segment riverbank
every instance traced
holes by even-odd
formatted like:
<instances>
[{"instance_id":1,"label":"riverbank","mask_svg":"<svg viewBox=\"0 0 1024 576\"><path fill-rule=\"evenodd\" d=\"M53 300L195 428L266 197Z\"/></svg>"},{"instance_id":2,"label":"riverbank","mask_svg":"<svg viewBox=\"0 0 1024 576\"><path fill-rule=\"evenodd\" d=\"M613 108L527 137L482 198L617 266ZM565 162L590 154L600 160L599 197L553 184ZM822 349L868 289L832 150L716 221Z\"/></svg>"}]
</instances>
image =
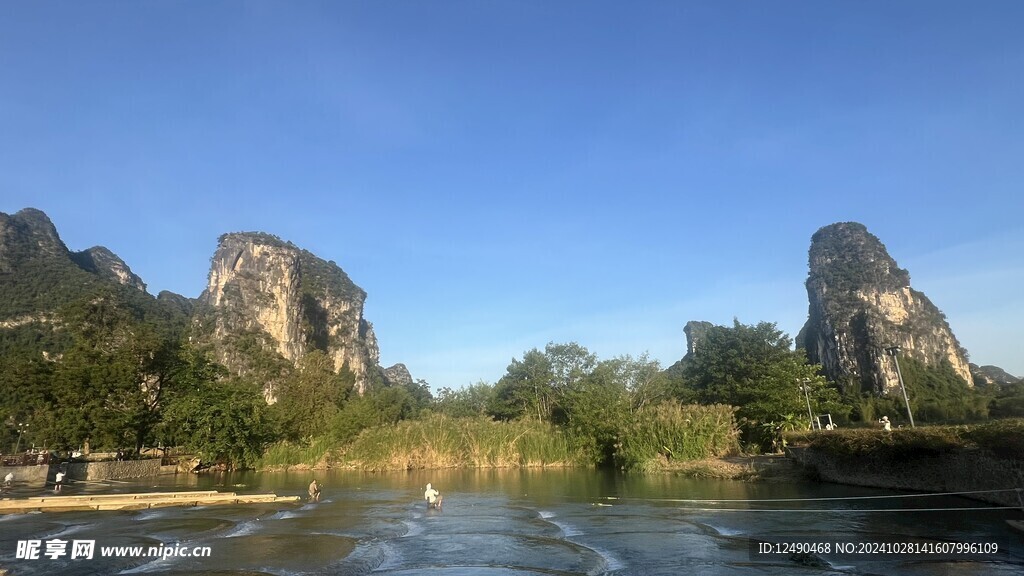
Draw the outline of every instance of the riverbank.
<instances>
[{"instance_id":1,"label":"riverbank","mask_svg":"<svg viewBox=\"0 0 1024 576\"><path fill-rule=\"evenodd\" d=\"M758 455L756 456L732 456L671 463L667 463L661 471L684 477L743 481L748 482L793 482L807 479L806 472L792 460L782 455Z\"/></svg>"},{"instance_id":2,"label":"riverbank","mask_svg":"<svg viewBox=\"0 0 1024 576\"><path fill-rule=\"evenodd\" d=\"M1016 490L1024 488L1024 420L1007 420L974 425L954 426L932 426L886 432L872 429L820 431L787 434L790 456L815 477L824 481L850 485L931 492L994 492L971 494L972 498L992 503L1013 506L1021 505Z\"/></svg>"}]
</instances>

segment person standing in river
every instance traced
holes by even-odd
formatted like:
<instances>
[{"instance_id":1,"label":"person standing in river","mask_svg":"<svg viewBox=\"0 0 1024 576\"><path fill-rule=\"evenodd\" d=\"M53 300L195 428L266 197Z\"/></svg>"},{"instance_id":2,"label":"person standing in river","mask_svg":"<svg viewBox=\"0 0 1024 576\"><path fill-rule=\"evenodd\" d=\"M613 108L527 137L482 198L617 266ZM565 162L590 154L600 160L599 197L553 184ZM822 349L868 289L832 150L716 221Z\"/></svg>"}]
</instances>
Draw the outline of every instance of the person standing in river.
<instances>
[{"instance_id":1,"label":"person standing in river","mask_svg":"<svg viewBox=\"0 0 1024 576\"><path fill-rule=\"evenodd\" d=\"M437 490L433 489L431 484L427 483L424 497L427 502L428 508L441 509L442 499L443 498Z\"/></svg>"},{"instance_id":2,"label":"person standing in river","mask_svg":"<svg viewBox=\"0 0 1024 576\"><path fill-rule=\"evenodd\" d=\"M317 482L314 478L308 489L310 501L314 502L318 502L320 497L321 489L320 484L319 486Z\"/></svg>"}]
</instances>

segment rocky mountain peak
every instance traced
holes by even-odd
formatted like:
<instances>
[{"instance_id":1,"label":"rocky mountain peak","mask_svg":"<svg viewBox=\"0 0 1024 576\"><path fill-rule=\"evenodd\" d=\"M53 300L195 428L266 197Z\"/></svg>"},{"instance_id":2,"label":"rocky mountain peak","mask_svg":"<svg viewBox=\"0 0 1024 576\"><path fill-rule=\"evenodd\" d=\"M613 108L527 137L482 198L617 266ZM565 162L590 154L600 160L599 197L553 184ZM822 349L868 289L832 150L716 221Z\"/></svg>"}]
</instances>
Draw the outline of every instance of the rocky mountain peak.
<instances>
[{"instance_id":1,"label":"rocky mountain peak","mask_svg":"<svg viewBox=\"0 0 1024 576\"><path fill-rule=\"evenodd\" d=\"M19 263L26 260L41 257L60 257L67 254L67 248L61 240L53 223L44 212L33 208L25 208L12 215L0 212L0 272L10 271Z\"/></svg>"},{"instance_id":2,"label":"rocky mountain peak","mask_svg":"<svg viewBox=\"0 0 1024 576\"><path fill-rule=\"evenodd\" d=\"M715 326L711 323L706 321L688 321L684 328L684 332L687 340L687 352L685 357L689 357L694 354L709 329Z\"/></svg>"},{"instance_id":3,"label":"rocky mountain peak","mask_svg":"<svg viewBox=\"0 0 1024 576\"><path fill-rule=\"evenodd\" d=\"M412 385L414 381L410 373L405 365L401 363L397 363L381 371L385 383L389 386L407 386Z\"/></svg>"},{"instance_id":4,"label":"rocky mountain peak","mask_svg":"<svg viewBox=\"0 0 1024 576\"><path fill-rule=\"evenodd\" d=\"M133 273L129 266L118 256L105 247L101 246L96 246L85 250L70 254L71 258L81 267L85 270L114 281L120 284L130 286L145 292L146 285L140 277Z\"/></svg>"},{"instance_id":5,"label":"rocky mountain peak","mask_svg":"<svg viewBox=\"0 0 1024 576\"><path fill-rule=\"evenodd\" d=\"M809 318L796 345L806 348L810 361L822 364L827 375L841 385L858 383L862 390L886 393L896 388L898 384L894 361L884 352L887 347L900 346L901 354L930 367L947 363L966 385L971 385L972 380L965 352L960 346L941 311L923 294L912 289L908 272L897 265L880 240L859 223L845 222L823 227L813 235L809 255L809 275L806 283L809 299Z\"/></svg>"},{"instance_id":6,"label":"rocky mountain peak","mask_svg":"<svg viewBox=\"0 0 1024 576\"><path fill-rule=\"evenodd\" d=\"M218 352L218 360L231 370L242 373L252 369L255 363L251 347L246 354L234 343L256 341L263 352L275 354L292 365L311 350L322 350L332 358L336 372L344 367L355 375L357 388L361 393L379 374L377 341L370 324L362 317L366 293L352 282L340 267L273 235L256 232L224 234L212 259L207 288L198 300L212 326L210 338Z\"/></svg>"},{"instance_id":7,"label":"rocky mountain peak","mask_svg":"<svg viewBox=\"0 0 1024 576\"><path fill-rule=\"evenodd\" d=\"M990 365L979 366L971 362L970 369L976 385L1000 387L1020 383L1023 379L1012 375L1001 368L996 366Z\"/></svg>"},{"instance_id":8,"label":"rocky mountain peak","mask_svg":"<svg viewBox=\"0 0 1024 576\"><path fill-rule=\"evenodd\" d=\"M846 291L868 287L895 290L910 286L910 277L907 271L899 267L878 238L869 232L863 224L852 222L842 222L823 227L814 234L809 252L809 266L810 272L808 283L825 284Z\"/></svg>"}]
</instances>

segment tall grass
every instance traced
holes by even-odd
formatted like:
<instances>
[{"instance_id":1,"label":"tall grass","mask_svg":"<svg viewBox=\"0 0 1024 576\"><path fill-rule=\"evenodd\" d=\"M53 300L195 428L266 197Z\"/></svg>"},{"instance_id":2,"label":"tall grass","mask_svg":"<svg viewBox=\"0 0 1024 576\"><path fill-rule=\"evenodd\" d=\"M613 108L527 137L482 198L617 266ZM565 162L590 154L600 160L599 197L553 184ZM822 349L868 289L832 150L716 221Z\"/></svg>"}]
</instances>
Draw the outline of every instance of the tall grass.
<instances>
[{"instance_id":1,"label":"tall grass","mask_svg":"<svg viewBox=\"0 0 1024 576\"><path fill-rule=\"evenodd\" d=\"M616 459L623 468L629 470L649 470L656 469L673 460L694 460L724 455L738 451L738 436L733 407L719 404L707 406L665 403L642 410L636 414L620 435L620 442L616 452Z\"/></svg>"},{"instance_id":2,"label":"tall grass","mask_svg":"<svg viewBox=\"0 0 1024 576\"><path fill-rule=\"evenodd\" d=\"M326 436L308 438L305 442L299 443L280 441L269 446L256 464L256 468L263 469L269 469L293 466L314 466L325 460L328 454L335 446L334 441Z\"/></svg>"},{"instance_id":3,"label":"tall grass","mask_svg":"<svg viewBox=\"0 0 1024 576\"><path fill-rule=\"evenodd\" d=\"M580 455L572 449L563 432L550 425L533 421L496 422L484 417L472 418L456 418L435 414L421 420L403 421L393 426L371 428L363 431L350 445L343 449L340 464L368 470L383 470L463 467L468 468L544 466L578 464L582 462Z\"/></svg>"}]
</instances>

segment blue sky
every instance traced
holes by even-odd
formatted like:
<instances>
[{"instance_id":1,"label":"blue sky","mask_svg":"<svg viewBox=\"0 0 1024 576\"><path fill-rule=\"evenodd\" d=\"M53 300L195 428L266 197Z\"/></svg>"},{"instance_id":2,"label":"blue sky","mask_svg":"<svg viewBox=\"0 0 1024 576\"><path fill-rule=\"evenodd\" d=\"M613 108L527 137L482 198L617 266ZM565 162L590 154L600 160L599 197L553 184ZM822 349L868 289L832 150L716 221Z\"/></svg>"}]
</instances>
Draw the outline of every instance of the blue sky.
<instances>
[{"instance_id":1,"label":"blue sky","mask_svg":"<svg viewBox=\"0 0 1024 576\"><path fill-rule=\"evenodd\" d=\"M1018 2L413 2L11 2L0 4L0 212L32 206L48 212L70 249L104 245L120 255L151 288L199 296L219 233L246 230L269 231L338 263L369 295L365 315L376 327L384 366L401 361L435 388L499 379L511 359L550 341L577 341L604 358L646 352L668 366L686 351L682 327L688 320L774 322L794 336L807 317L806 260L811 234L835 221L860 221L879 237L912 279L945 313L972 360L1024 375L1021 339L1024 322L1024 125L1024 5Z\"/></svg>"}]
</instances>

